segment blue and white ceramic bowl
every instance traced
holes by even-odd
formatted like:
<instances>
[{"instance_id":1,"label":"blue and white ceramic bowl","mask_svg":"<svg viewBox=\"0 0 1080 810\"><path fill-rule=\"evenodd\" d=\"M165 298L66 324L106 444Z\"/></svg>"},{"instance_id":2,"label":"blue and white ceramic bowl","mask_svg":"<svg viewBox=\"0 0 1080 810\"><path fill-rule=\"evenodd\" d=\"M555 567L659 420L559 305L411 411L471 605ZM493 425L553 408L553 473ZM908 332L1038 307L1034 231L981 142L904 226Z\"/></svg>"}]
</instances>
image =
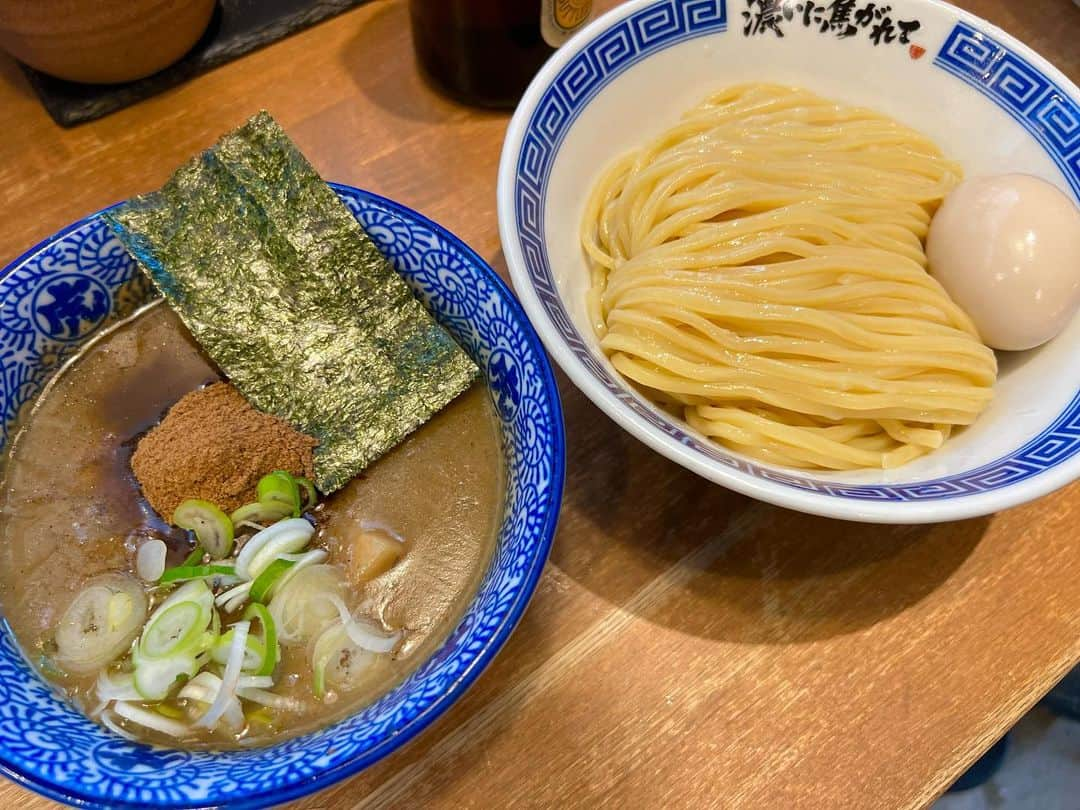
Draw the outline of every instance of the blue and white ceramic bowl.
<instances>
[{"instance_id":1,"label":"blue and white ceramic bowl","mask_svg":"<svg viewBox=\"0 0 1080 810\"><path fill-rule=\"evenodd\" d=\"M6 624L0 632L0 771L13 780L53 798L80 805L118 807L266 806L308 794L359 771L409 740L442 713L473 682L509 636L525 608L543 568L557 520L563 484L564 448L560 402L549 363L526 317L504 284L477 254L441 227L399 204L360 190L338 185L336 191L427 305L483 369L501 421L508 485L504 517L494 557L465 616L438 651L398 687L367 708L326 729L264 749L224 753L192 753L131 744L93 724L59 697L25 662ZM149 285L98 214L73 225L28 252L0 273L0 401L5 444L19 413L41 389L47 378L97 330L131 312L151 295Z\"/></svg>"},{"instance_id":2,"label":"blue and white ceramic bowl","mask_svg":"<svg viewBox=\"0 0 1080 810\"><path fill-rule=\"evenodd\" d=\"M1080 476L1080 318L1048 345L1027 353L999 356L1001 371L993 405L979 420L936 452L894 471L812 474L771 467L723 449L649 403L625 384L599 349L584 308L589 273L579 244L579 226L588 190L608 161L671 126L688 109L717 87L757 81L798 85L828 97L875 108L930 135L969 175L1024 171L1047 179L1076 200L1080 195L1080 90L1037 53L985 21L935 0L834 3L823 0L630 0L583 29L555 54L530 85L507 131L498 179L498 210L502 243L518 296L553 357L574 383L622 427L656 450L704 477L754 497L803 511L849 519L900 523L956 519L988 513L1046 494Z\"/></svg>"}]
</instances>

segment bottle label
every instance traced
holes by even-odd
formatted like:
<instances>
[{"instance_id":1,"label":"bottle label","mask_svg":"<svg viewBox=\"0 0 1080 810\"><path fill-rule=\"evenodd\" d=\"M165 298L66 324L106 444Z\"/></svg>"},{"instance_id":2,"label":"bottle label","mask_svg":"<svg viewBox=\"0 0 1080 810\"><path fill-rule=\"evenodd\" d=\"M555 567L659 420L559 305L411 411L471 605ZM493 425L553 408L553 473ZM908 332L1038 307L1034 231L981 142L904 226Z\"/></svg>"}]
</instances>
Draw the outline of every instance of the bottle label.
<instances>
[{"instance_id":1,"label":"bottle label","mask_svg":"<svg viewBox=\"0 0 1080 810\"><path fill-rule=\"evenodd\" d=\"M542 0L541 11L541 30L543 37L548 44L555 48L560 46L578 29L587 22L592 12L592 0Z\"/></svg>"}]
</instances>

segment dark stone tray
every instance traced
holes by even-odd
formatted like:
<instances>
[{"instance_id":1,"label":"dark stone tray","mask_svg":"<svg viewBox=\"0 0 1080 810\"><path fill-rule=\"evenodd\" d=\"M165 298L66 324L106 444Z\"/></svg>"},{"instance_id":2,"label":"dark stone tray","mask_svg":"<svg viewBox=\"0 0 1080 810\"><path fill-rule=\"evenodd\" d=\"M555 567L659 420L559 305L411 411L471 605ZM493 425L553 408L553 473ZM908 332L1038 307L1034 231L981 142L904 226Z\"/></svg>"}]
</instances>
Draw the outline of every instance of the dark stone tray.
<instances>
[{"instance_id":1,"label":"dark stone tray","mask_svg":"<svg viewBox=\"0 0 1080 810\"><path fill-rule=\"evenodd\" d=\"M54 120L65 128L96 119L180 84L197 75L367 1L357 0L219 0L214 16L206 32L196 45L178 62L146 78L127 83L102 85L83 84L54 78L26 66L22 66L33 88Z\"/></svg>"}]
</instances>

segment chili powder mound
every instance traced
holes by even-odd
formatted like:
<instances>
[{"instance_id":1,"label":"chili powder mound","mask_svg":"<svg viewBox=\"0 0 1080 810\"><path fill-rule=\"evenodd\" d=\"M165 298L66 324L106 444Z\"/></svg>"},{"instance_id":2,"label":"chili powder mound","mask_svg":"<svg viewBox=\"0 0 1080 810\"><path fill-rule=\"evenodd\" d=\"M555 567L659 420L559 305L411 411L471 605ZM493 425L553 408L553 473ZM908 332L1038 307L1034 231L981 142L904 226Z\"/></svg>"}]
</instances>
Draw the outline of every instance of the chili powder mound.
<instances>
[{"instance_id":1,"label":"chili powder mound","mask_svg":"<svg viewBox=\"0 0 1080 810\"><path fill-rule=\"evenodd\" d=\"M183 397L168 411L163 420L140 440L131 460L131 466L146 498L157 513L169 521L180 502L190 498L206 499L228 512L256 499L256 485L261 477L274 470L285 470L294 475L311 478L313 474L313 451L317 443L316 439L299 432L277 417L257 411L233 385L219 382L189 393Z\"/></svg>"}]
</instances>

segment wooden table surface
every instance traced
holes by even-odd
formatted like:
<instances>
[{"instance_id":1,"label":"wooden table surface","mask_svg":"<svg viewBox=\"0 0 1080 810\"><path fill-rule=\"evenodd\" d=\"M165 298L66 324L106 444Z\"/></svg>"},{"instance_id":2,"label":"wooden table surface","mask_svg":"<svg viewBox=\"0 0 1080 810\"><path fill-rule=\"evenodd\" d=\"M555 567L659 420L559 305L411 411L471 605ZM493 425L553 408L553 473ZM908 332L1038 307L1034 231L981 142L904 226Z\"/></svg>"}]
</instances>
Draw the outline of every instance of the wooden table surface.
<instances>
[{"instance_id":1,"label":"wooden table surface","mask_svg":"<svg viewBox=\"0 0 1080 810\"><path fill-rule=\"evenodd\" d=\"M552 557L525 618L501 655L457 705L411 744L359 776L295 804L296 808L518 806L592 807L903 808L926 806L1080 660L1080 484L994 517L921 527L868 526L810 517L749 500L696 477L629 438L561 377L569 445L567 491ZM376 1L131 108L69 131L52 124L12 61L0 56L0 265L76 218L164 182L173 167L262 106L276 116L325 177L371 189L414 207L459 234L505 276L494 210L496 167L508 115L473 111L441 99L422 83L413 64L405 3ZM973 0L961 3L1024 40L1080 82L1080 11L1068 0ZM0 807L41 808L52 804L9 783L1 783Z\"/></svg>"}]
</instances>

